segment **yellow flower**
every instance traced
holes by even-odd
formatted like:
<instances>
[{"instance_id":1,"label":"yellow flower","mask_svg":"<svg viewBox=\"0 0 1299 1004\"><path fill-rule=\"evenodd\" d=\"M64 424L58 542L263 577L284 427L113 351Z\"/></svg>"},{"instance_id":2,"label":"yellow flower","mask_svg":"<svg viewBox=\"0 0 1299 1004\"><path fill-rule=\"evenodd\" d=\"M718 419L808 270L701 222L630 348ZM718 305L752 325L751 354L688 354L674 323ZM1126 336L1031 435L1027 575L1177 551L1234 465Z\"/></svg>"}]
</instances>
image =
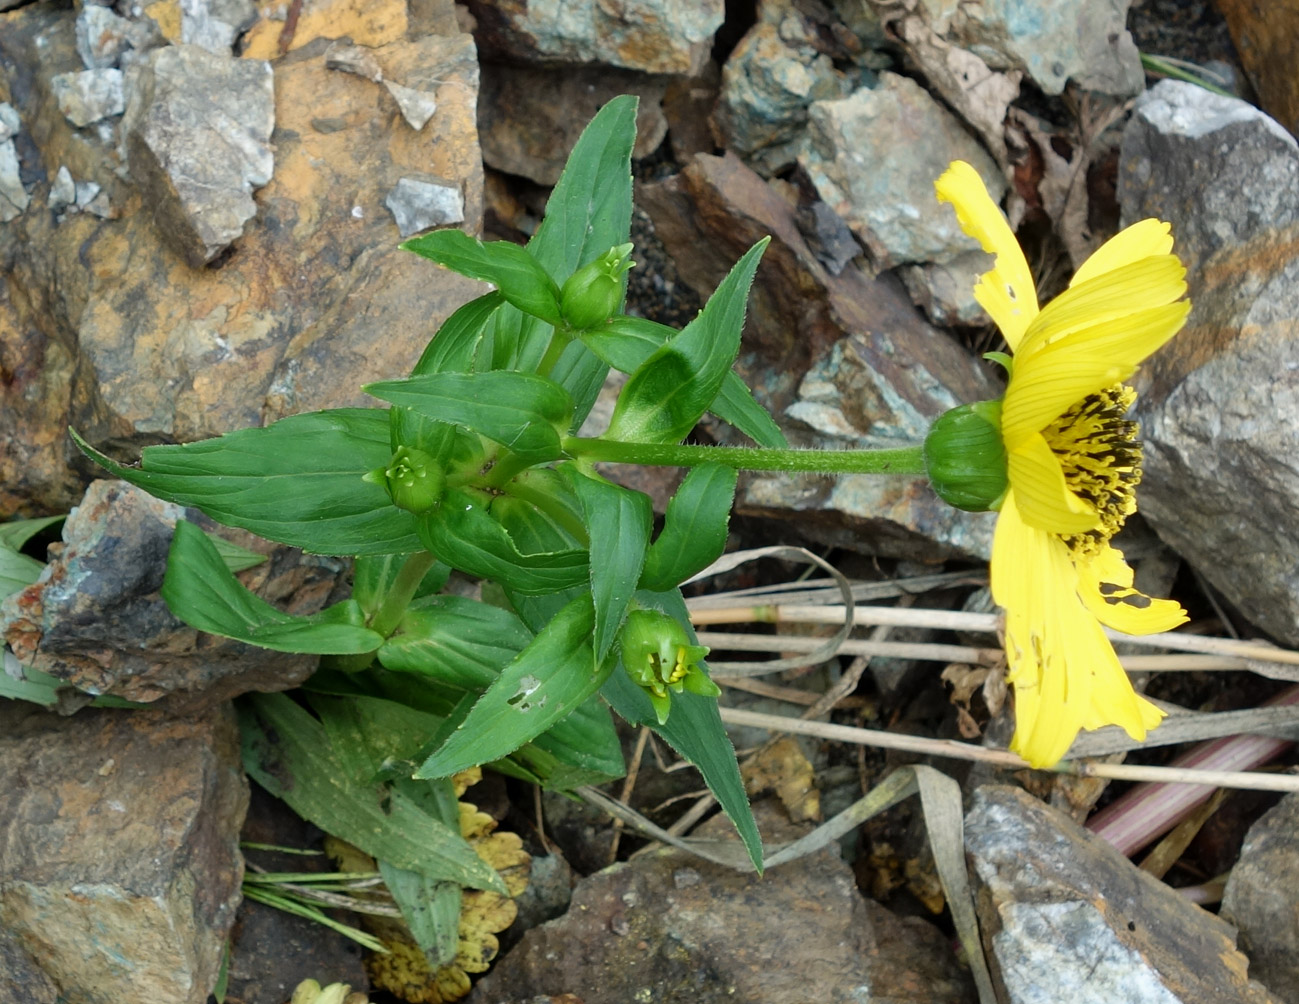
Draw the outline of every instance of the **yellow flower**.
<instances>
[{"instance_id":1,"label":"yellow flower","mask_svg":"<svg viewBox=\"0 0 1299 1004\"><path fill-rule=\"evenodd\" d=\"M979 279L973 294L999 327L1014 355L999 418L1009 487L1000 503L991 562L992 597L1005 610L1008 677L1016 692L1016 728L1011 747L1035 767L1051 766L1064 756L1079 731L1115 723L1138 741L1164 717L1159 709L1134 691L1101 625L1136 635L1169 630L1187 619L1177 602L1150 598L1133 589L1133 572L1109 540L1136 509L1135 488L1142 474L1137 424L1124 418L1136 395L1125 383L1141 363L1180 330L1189 311L1182 264L1173 253L1169 224L1150 218L1130 226L1103 245L1079 268L1068 289L1040 310L1029 266L1008 224L972 166L958 160L935 182L938 199L953 204L961 227L995 257L994 267Z\"/></svg>"}]
</instances>

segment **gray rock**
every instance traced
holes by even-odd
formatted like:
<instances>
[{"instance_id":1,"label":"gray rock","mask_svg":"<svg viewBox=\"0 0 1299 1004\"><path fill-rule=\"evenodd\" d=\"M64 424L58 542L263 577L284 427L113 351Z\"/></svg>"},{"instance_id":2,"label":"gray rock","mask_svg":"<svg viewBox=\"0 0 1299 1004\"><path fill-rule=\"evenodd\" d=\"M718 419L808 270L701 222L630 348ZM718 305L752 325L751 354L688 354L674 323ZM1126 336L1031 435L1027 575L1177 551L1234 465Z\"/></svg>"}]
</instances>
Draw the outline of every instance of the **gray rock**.
<instances>
[{"instance_id":1,"label":"gray rock","mask_svg":"<svg viewBox=\"0 0 1299 1004\"><path fill-rule=\"evenodd\" d=\"M107 117L121 114L125 109L125 100L122 71L115 68L102 68L56 75L52 80L54 95L61 111L75 126L84 127Z\"/></svg>"},{"instance_id":2,"label":"gray rock","mask_svg":"<svg viewBox=\"0 0 1299 1004\"><path fill-rule=\"evenodd\" d=\"M1131 0L1052 0L988 0L977 4L948 4L942 9L951 19L951 36L994 68L1016 67L1028 74L1046 94L1060 94L1070 80L1086 90L1124 98L1141 93L1145 77L1136 45L1125 25Z\"/></svg>"},{"instance_id":3,"label":"gray rock","mask_svg":"<svg viewBox=\"0 0 1299 1004\"><path fill-rule=\"evenodd\" d=\"M16 109L8 103L0 102L0 142L10 140L21 131L21 120Z\"/></svg>"},{"instance_id":4,"label":"gray rock","mask_svg":"<svg viewBox=\"0 0 1299 1004\"><path fill-rule=\"evenodd\" d=\"M811 104L807 151L799 158L822 199L845 219L883 269L907 262L942 261L979 246L962 232L950 207L939 203L934 196L934 182L953 159L965 159L977 169L998 202L1007 189L998 167L960 122L911 79L884 72L877 89L861 88L845 99Z\"/></svg>"},{"instance_id":5,"label":"gray rock","mask_svg":"<svg viewBox=\"0 0 1299 1004\"><path fill-rule=\"evenodd\" d=\"M637 137L632 157L645 157L660 145L669 127L661 107L667 85L665 78L623 70L587 66L561 69L491 64L485 65L478 111L478 128L485 163L497 170L526 177L543 185L555 184L582 129L603 105L620 94L636 94L639 99L637 114Z\"/></svg>"},{"instance_id":6,"label":"gray rock","mask_svg":"<svg viewBox=\"0 0 1299 1004\"><path fill-rule=\"evenodd\" d=\"M117 64L121 55L131 45L132 22L118 15L109 7L84 3L76 16L76 48L86 68L91 69L109 68Z\"/></svg>"},{"instance_id":7,"label":"gray rock","mask_svg":"<svg viewBox=\"0 0 1299 1004\"><path fill-rule=\"evenodd\" d=\"M239 34L257 19L257 9L252 0L180 0L181 26L181 42L188 44L195 44L217 55L229 55Z\"/></svg>"},{"instance_id":8,"label":"gray rock","mask_svg":"<svg viewBox=\"0 0 1299 1004\"><path fill-rule=\"evenodd\" d=\"M0 142L0 222L8 222L18 217L28 206L30 199L22 182L15 144L11 138Z\"/></svg>"},{"instance_id":9,"label":"gray rock","mask_svg":"<svg viewBox=\"0 0 1299 1004\"><path fill-rule=\"evenodd\" d=\"M11 932L0 930L0 998L11 1004L57 1004L59 997L57 989L46 973L36 963Z\"/></svg>"},{"instance_id":10,"label":"gray rock","mask_svg":"<svg viewBox=\"0 0 1299 1004\"><path fill-rule=\"evenodd\" d=\"M66 166L61 166L56 174L55 178L51 185L46 207L57 214L76 203L76 186Z\"/></svg>"},{"instance_id":11,"label":"gray rock","mask_svg":"<svg viewBox=\"0 0 1299 1004\"><path fill-rule=\"evenodd\" d=\"M962 253L945 262L903 266L898 272L913 300L935 325L947 327L959 325L976 326L991 323L987 314L974 298L973 289L979 277L992 267L992 258L980 249Z\"/></svg>"},{"instance_id":12,"label":"gray rock","mask_svg":"<svg viewBox=\"0 0 1299 1004\"><path fill-rule=\"evenodd\" d=\"M986 786L976 789L965 824L965 849L973 866L982 932L995 962L994 973L1009 1004L1116 1004L1281 1004L1261 986L1246 976L1248 962L1236 949L1233 928L1136 867L1102 839L1084 831L1067 816L1017 788Z\"/></svg>"},{"instance_id":13,"label":"gray rock","mask_svg":"<svg viewBox=\"0 0 1299 1004\"><path fill-rule=\"evenodd\" d=\"M383 79L383 71L369 48L335 41L331 43L325 54L325 64L327 68L353 74L378 83Z\"/></svg>"},{"instance_id":14,"label":"gray rock","mask_svg":"<svg viewBox=\"0 0 1299 1004\"><path fill-rule=\"evenodd\" d=\"M464 218L464 198L459 186L431 176L400 178L385 202L398 224L400 235L405 238L431 227L462 222Z\"/></svg>"},{"instance_id":15,"label":"gray rock","mask_svg":"<svg viewBox=\"0 0 1299 1004\"><path fill-rule=\"evenodd\" d=\"M859 895L849 867L833 852L825 852L771 870L763 877L741 873L675 852L660 852L597 872L578 884L566 915L527 932L520 943L479 982L467 1004L521 1001L540 994L570 994L587 1004L665 1004L686 1000L700 1004L806 1004L849 1004L866 1001L893 1004L967 1004L974 999L969 979L939 931L918 918L902 919Z\"/></svg>"},{"instance_id":16,"label":"gray rock","mask_svg":"<svg viewBox=\"0 0 1299 1004\"><path fill-rule=\"evenodd\" d=\"M1237 927L1242 948L1251 960L1251 973L1286 1001L1299 999L1299 796L1292 794L1286 796L1250 828L1236 863L1229 874L1222 901L1222 916Z\"/></svg>"},{"instance_id":17,"label":"gray rock","mask_svg":"<svg viewBox=\"0 0 1299 1004\"><path fill-rule=\"evenodd\" d=\"M1153 215L1171 222L1178 252L1187 264L1192 310L1186 329L1141 369L1137 410L1146 444L1141 500L1143 514L1166 542L1201 571L1245 616L1282 641L1299 644L1299 474L1293 459L1299 452L1299 346L1292 335L1299 320L1299 262L1292 250L1299 237L1299 147L1278 125L1241 101L1216 97L1190 85L1163 82L1141 99L1124 134L1118 192L1125 222Z\"/></svg>"},{"instance_id":18,"label":"gray rock","mask_svg":"<svg viewBox=\"0 0 1299 1004\"><path fill-rule=\"evenodd\" d=\"M726 61L722 71L722 88L712 120L725 146L743 157L762 174L772 175L795 161L802 150L809 106L816 100L833 100L848 96L861 81L855 76L839 71L829 56L816 50L814 38L781 30L783 26L763 20L748 31ZM801 27L801 20L790 18L796 27Z\"/></svg>"},{"instance_id":19,"label":"gray rock","mask_svg":"<svg viewBox=\"0 0 1299 1004\"><path fill-rule=\"evenodd\" d=\"M193 268L208 263L242 235L245 223L257 212L250 192L270 181L275 157L269 142L274 123L274 93L269 62L217 56L198 46L180 44L153 51L146 62L133 69L129 100L122 128L131 171L151 205L160 230Z\"/></svg>"},{"instance_id":20,"label":"gray rock","mask_svg":"<svg viewBox=\"0 0 1299 1004\"><path fill-rule=\"evenodd\" d=\"M776 415L795 445L834 448L909 445L921 439L930 422L950 406L996 396L996 389L982 365L945 333L923 322L893 276L871 277L852 261L837 276L828 271L800 233L789 201L732 154L721 158L699 155L676 177L641 188L639 198L684 279L706 297L744 251L761 236L773 235L751 295L740 367L758 398ZM993 517L963 514L941 502L920 479L753 475L742 479L736 506L744 514L796 520L798 532L820 542L859 551L927 560L988 555Z\"/></svg>"},{"instance_id":21,"label":"gray rock","mask_svg":"<svg viewBox=\"0 0 1299 1004\"><path fill-rule=\"evenodd\" d=\"M477 22L476 38L483 51L490 56L540 63L582 64L591 62L647 72L696 75L707 61L714 34L724 19L724 0L629 0L616 4L593 0L540 4L526 0L469 0L467 5Z\"/></svg>"},{"instance_id":22,"label":"gray rock","mask_svg":"<svg viewBox=\"0 0 1299 1004\"><path fill-rule=\"evenodd\" d=\"M409 126L417 132L423 129L436 111L437 105L435 93L410 87L388 80L383 80L384 86L396 101L403 117Z\"/></svg>"},{"instance_id":23,"label":"gray rock","mask_svg":"<svg viewBox=\"0 0 1299 1004\"><path fill-rule=\"evenodd\" d=\"M833 275L840 275L848 263L861 254L862 248L840 216L824 202L817 200L809 206L800 206L795 216L800 232L819 262Z\"/></svg>"},{"instance_id":24,"label":"gray rock","mask_svg":"<svg viewBox=\"0 0 1299 1004\"><path fill-rule=\"evenodd\" d=\"M239 896L243 867L237 839L248 799L234 718L228 705L199 718L169 718L158 713L89 709L67 719L18 701L0 702L0 774L16 781L0 789L0 925L54 983L68 1004L121 1004L128 1001L203 1004L214 983Z\"/></svg>"},{"instance_id":25,"label":"gray rock","mask_svg":"<svg viewBox=\"0 0 1299 1004\"><path fill-rule=\"evenodd\" d=\"M51 185L46 207L58 215L70 209L76 212L87 211L99 216L105 216L111 212L108 205L106 193L101 192L101 186L94 182L87 181L75 182L66 166L60 166Z\"/></svg>"},{"instance_id":26,"label":"gray rock","mask_svg":"<svg viewBox=\"0 0 1299 1004\"><path fill-rule=\"evenodd\" d=\"M158 594L175 521L185 511L119 481L95 481L64 524L63 541L39 582L0 603L0 632L23 664L46 672L82 691L146 702L164 700L167 708L183 711L210 706L250 690L283 690L300 682L316 668L316 657L280 654L203 634L177 621ZM271 599L294 598L296 611L310 614L324 605L342 566L336 561L305 556L282 547L263 565L246 572L246 584ZM248 535L239 542L269 550L271 546Z\"/></svg>"}]
</instances>

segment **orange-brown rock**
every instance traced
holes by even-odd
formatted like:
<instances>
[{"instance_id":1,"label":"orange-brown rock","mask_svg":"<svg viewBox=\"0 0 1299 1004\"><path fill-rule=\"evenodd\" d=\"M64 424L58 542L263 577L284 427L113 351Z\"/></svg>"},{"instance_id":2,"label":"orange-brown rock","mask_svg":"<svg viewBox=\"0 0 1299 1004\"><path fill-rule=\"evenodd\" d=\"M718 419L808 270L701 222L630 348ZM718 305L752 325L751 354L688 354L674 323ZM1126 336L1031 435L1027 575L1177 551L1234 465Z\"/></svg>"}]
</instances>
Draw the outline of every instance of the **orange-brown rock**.
<instances>
[{"instance_id":1,"label":"orange-brown rock","mask_svg":"<svg viewBox=\"0 0 1299 1004\"><path fill-rule=\"evenodd\" d=\"M1217 0L1217 7L1226 21L1239 58L1257 93L1262 108L1292 133L1299 135L1299 80L1293 70L1299 58L1299 0Z\"/></svg>"}]
</instances>

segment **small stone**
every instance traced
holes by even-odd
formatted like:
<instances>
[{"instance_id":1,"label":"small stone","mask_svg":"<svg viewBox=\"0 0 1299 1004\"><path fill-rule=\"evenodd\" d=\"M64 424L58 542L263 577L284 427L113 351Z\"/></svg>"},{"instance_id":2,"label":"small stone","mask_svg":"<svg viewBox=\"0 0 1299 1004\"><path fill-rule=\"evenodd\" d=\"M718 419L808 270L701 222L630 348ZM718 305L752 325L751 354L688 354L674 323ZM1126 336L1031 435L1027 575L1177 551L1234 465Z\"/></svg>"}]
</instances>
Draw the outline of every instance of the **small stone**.
<instances>
[{"instance_id":1,"label":"small stone","mask_svg":"<svg viewBox=\"0 0 1299 1004\"><path fill-rule=\"evenodd\" d=\"M257 60L217 56L196 45L177 45L153 51L146 63L134 69L130 98L122 127L132 175L144 190L160 229L193 268L208 263L242 235L245 223L257 212L250 193L270 181L275 158L269 141L274 123L274 94L270 64Z\"/></svg>"},{"instance_id":2,"label":"small stone","mask_svg":"<svg viewBox=\"0 0 1299 1004\"><path fill-rule=\"evenodd\" d=\"M945 262L903 266L899 271L902 280L913 300L926 314L934 324L945 327L958 326L977 326L990 323L989 317L973 295L973 289L978 279L992 267L992 258L981 250L972 250L961 254Z\"/></svg>"},{"instance_id":3,"label":"small stone","mask_svg":"<svg viewBox=\"0 0 1299 1004\"><path fill-rule=\"evenodd\" d=\"M21 121L17 111L13 106L7 103L0 102L0 142L10 140L21 131Z\"/></svg>"},{"instance_id":4,"label":"small stone","mask_svg":"<svg viewBox=\"0 0 1299 1004\"><path fill-rule=\"evenodd\" d=\"M110 7L84 4L76 16L76 44L78 53L87 69L102 69L116 66L121 55L130 46L131 22L115 13Z\"/></svg>"},{"instance_id":5,"label":"small stone","mask_svg":"<svg viewBox=\"0 0 1299 1004\"><path fill-rule=\"evenodd\" d=\"M384 79L383 84L396 101L403 116L408 125L417 132L423 129L437 110L436 96L432 93L415 89Z\"/></svg>"},{"instance_id":6,"label":"small stone","mask_svg":"<svg viewBox=\"0 0 1299 1004\"><path fill-rule=\"evenodd\" d=\"M1063 1001L1084 1004L1280 1004L1247 974L1248 961L1236 950L1234 930L1226 922L1196 906L1168 886L1137 868L1104 840L1081 829L1069 817L1017 788L986 786L976 789L965 823L965 847L974 871L981 926L1008 1004L1039 1004Z\"/></svg>"},{"instance_id":7,"label":"small stone","mask_svg":"<svg viewBox=\"0 0 1299 1004\"><path fill-rule=\"evenodd\" d=\"M180 0L181 22L181 42L197 45L217 55L229 55L239 35L257 19L257 9L252 0Z\"/></svg>"},{"instance_id":8,"label":"small stone","mask_svg":"<svg viewBox=\"0 0 1299 1004\"><path fill-rule=\"evenodd\" d=\"M54 94L60 109L68 120L78 127L84 127L107 117L122 114L125 109L122 71L115 68L102 68L56 75L51 81Z\"/></svg>"},{"instance_id":9,"label":"small stone","mask_svg":"<svg viewBox=\"0 0 1299 1004\"><path fill-rule=\"evenodd\" d=\"M882 269L909 262L943 261L979 246L959 227L954 211L934 197L934 182L955 158L973 164L997 202L1007 189L999 168L962 124L911 79L883 72L879 88L863 88L840 100L815 102L810 106L809 143L800 159L820 197L846 221Z\"/></svg>"},{"instance_id":10,"label":"small stone","mask_svg":"<svg viewBox=\"0 0 1299 1004\"><path fill-rule=\"evenodd\" d=\"M237 726L228 704L199 717L177 718L150 711L83 709L69 719L16 700L0 702L0 774L22 781L0 787L0 816L6 823L0 846L0 928L22 947L68 1001L203 1004L215 982L240 892L243 867L237 842L249 795L241 767Z\"/></svg>"},{"instance_id":11,"label":"small stone","mask_svg":"<svg viewBox=\"0 0 1299 1004\"><path fill-rule=\"evenodd\" d=\"M405 238L435 226L458 223L464 221L464 199L459 186L431 176L414 177L408 176L400 179L385 201L398 225L401 237Z\"/></svg>"},{"instance_id":12,"label":"small stone","mask_svg":"<svg viewBox=\"0 0 1299 1004\"><path fill-rule=\"evenodd\" d=\"M85 212L102 219L114 219L117 215L111 204L107 191L90 182L78 183L78 192L77 203ZM97 190L83 205L81 193L82 184L93 187Z\"/></svg>"},{"instance_id":13,"label":"small stone","mask_svg":"<svg viewBox=\"0 0 1299 1004\"><path fill-rule=\"evenodd\" d=\"M7 222L16 218L26 209L30 201L21 179L16 149L12 138L0 142L0 222Z\"/></svg>"},{"instance_id":14,"label":"small stone","mask_svg":"<svg viewBox=\"0 0 1299 1004\"><path fill-rule=\"evenodd\" d=\"M378 83L383 79L383 71L369 49L361 46L336 41L331 44L325 53L325 64L327 68L353 74Z\"/></svg>"},{"instance_id":15,"label":"small stone","mask_svg":"<svg viewBox=\"0 0 1299 1004\"><path fill-rule=\"evenodd\" d=\"M1293 794L1286 796L1250 828L1238 860L1229 874L1223 896L1222 916L1238 928L1242 948L1251 959L1251 974L1277 995L1287 1000L1299 1000L1299 797Z\"/></svg>"},{"instance_id":16,"label":"small stone","mask_svg":"<svg viewBox=\"0 0 1299 1004\"><path fill-rule=\"evenodd\" d=\"M847 264L863 252L861 246L854 237L851 230L839 215L822 201L818 200L807 206L800 206L796 216L799 229L819 262L833 275L840 275Z\"/></svg>"},{"instance_id":17,"label":"small stone","mask_svg":"<svg viewBox=\"0 0 1299 1004\"><path fill-rule=\"evenodd\" d=\"M97 199L101 192L101 186L94 182L88 181L80 181L75 183L75 198L74 203L78 210L85 211Z\"/></svg>"},{"instance_id":18,"label":"small stone","mask_svg":"<svg viewBox=\"0 0 1299 1004\"><path fill-rule=\"evenodd\" d=\"M525 0L471 0L467 5L478 25L476 33L482 51L496 58L546 64L578 64L595 63L652 73L696 75L709 57L714 34L725 19L724 0L629 0L615 4L594 0L542 4Z\"/></svg>"},{"instance_id":19,"label":"small stone","mask_svg":"<svg viewBox=\"0 0 1299 1004\"><path fill-rule=\"evenodd\" d=\"M50 210L56 213L60 213L76 202L76 186L66 166L61 166L56 173L55 180L51 185L47 205Z\"/></svg>"}]
</instances>

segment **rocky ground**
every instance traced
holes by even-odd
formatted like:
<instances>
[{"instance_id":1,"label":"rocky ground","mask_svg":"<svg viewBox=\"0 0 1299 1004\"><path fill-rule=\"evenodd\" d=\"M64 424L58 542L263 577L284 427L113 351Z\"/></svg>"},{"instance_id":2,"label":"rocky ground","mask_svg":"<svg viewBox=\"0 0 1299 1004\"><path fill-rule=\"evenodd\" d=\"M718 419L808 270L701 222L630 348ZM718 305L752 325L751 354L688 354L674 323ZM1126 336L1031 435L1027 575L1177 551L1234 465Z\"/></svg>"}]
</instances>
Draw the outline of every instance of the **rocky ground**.
<instances>
[{"instance_id":1,"label":"rocky ground","mask_svg":"<svg viewBox=\"0 0 1299 1004\"><path fill-rule=\"evenodd\" d=\"M639 95L633 310L680 326L752 242L771 234L749 311L739 369L794 443L839 448L915 442L946 408L996 394L995 334L969 291L988 260L933 197L933 180L955 157L972 162L1015 221L1046 296L1118 226L1151 215L1171 222L1195 304L1187 327L1138 377L1146 455L1139 521L1126 542L1147 590L1173 594L1193 612L1193 632L1299 647L1299 143L1299 86L1292 71L1299 4L1182 0L970 3L890 0L633 0L546 5L515 0L126 0L0 4L0 518L74 514L27 550L52 562L41 582L0 604L6 656L76 688L151 705L143 710L0 701L0 1000L17 1004L203 1004L228 956L229 1002L282 1004L302 978L368 987L357 949L340 935L241 898L241 839L306 847L320 836L243 777L231 698L300 684L315 662L214 639L174 621L157 593L177 508L97 476L66 435L68 425L119 457L321 408L368 404L360 384L405 373L437 325L483 287L397 250L399 239L437 226L525 241L580 129L609 97ZM469 796L532 851L532 881L502 955L467 998L477 1004L674 1002L972 1002L978 999L914 799L762 879L646 842L591 805L490 777ZM1163 812L1142 839L1119 834L1133 814L1118 785L931 758L964 788L964 849L997 1000L1255 1004L1299 999L1299 795L1237 794ZM742 478L733 544L806 543L861 581L956 574L915 588L923 607L984 613L992 519L951 510L918 483L810 476ZM999 674L975 664L880 654L725 691L724 704L782 714L853 672L833 720L908 735L1005 743L1010 724ZM750 759L745 772L768 841L794 840L915 757L804 737ZM1247 672L1165 672L1148 679L1148 694L1189 713L1267 708L1248 727L1271 736L1235 767L1295 763L1294 663L1235 660ZM313 613L345 593L347 565L227 533L270 560L243 574L246 585L293 612ZM627 734L637 784L610 789L667 828L699 794L697 780ZM1226 94L1143 71L1141 53L1192 61L1215 74ZM955 630L917 626L872 639L967 645ZM1132 753L1141 764L1212 754L1189 744ZM797 575L774 563L722 583L741 588ZM674 483L661 471L635 482L662 506ZM735 726L736 747L752 752L768 734ZM1145 847L1192 812L1148 857Z\"/></svg>"}]
</instances>

